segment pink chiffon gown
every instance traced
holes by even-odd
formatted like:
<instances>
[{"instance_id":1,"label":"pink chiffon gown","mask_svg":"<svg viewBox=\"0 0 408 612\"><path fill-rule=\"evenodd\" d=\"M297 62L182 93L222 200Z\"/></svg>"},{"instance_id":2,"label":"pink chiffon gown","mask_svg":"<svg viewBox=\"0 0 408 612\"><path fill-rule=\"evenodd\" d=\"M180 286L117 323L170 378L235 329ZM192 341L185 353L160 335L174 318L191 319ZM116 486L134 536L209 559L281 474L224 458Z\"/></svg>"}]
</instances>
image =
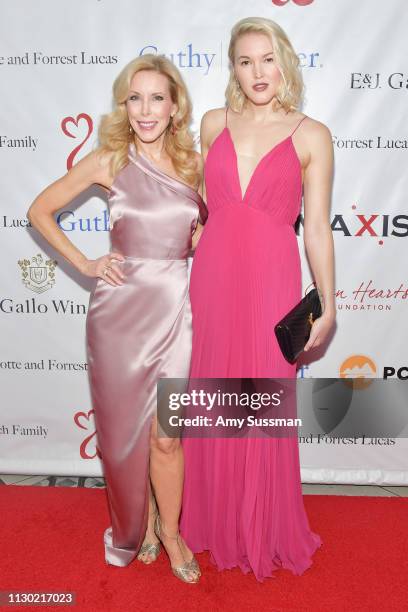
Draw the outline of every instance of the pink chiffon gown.
<instances>
[{"instance_id":1,"label":"pink chiffon gown","mask_svg":"<svg viewBox=\"0 0 408 612\"><path fill-rule=\"evenodd\" d=\"M302 191L301 166L292 139L293 132L261 158L242 197L236 151L227 124L210 147L205 166L205 176L209 216L195 253L190 282L190 293L193 317L193 342L190 378L272 378L291 378L296 376L296 366L285 362L274 335L274 325L301 299L301 278L300 259L294 225L300 211ZM298 442L297 437L285 438L202 438L184 438L185 476L181 532L194 552L210 551L211 559L220 570L239 566L244 573L252 571L260 582L278 568L290 569L294 574L301 574L312 564L311 556L321 544L320 537L311 531L304 508L301 486Z\"/></svg>"}]
</instances>

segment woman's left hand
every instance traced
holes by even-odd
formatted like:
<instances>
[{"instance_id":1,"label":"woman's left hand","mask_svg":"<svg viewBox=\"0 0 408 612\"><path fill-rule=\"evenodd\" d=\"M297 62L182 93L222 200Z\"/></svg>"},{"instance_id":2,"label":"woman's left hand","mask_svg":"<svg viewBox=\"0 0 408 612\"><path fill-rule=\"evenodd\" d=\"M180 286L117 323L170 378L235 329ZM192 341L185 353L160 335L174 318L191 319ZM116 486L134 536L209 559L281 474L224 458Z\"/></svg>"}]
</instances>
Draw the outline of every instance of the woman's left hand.
<instances>
[{"instance_id":1,"label":"woman's left hand","mask_svg":"<svg viewBox=\"0 0 408 612\"><path fill-rule=\"evenodd\" d=\"M333 325L335 321L335 316L323 314L313 322L309 339L305 346L304 351L307 351L313 347L314 348L321 345L324 341Z\"/></svg>"},{"instance_id":2,"label":"woman's left hand","mask_svg":"<svg viewBox=\"0 0 408 612\"><path fill-rule=\"evenodd\" d=\"M195 230L192 236L192 250L195 250L197 246L201 236L204 226L199 223L198 222Z\"/></svg>"}]
</instances>

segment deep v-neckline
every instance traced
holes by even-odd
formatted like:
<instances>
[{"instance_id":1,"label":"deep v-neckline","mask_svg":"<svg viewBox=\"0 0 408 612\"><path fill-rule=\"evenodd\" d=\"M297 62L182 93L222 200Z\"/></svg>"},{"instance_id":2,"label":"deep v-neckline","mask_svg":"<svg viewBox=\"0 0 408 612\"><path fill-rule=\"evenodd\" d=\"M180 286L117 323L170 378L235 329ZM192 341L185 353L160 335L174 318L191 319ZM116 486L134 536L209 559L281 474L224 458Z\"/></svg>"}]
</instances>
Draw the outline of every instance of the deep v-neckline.
<instances>
[{"instance_id":1,"label":"deep v-neckline","mask_svg":"<svg viewBox=\"0 0 408 612\"><path fill-rule=\"evenodd\" d=\"M235 174L236 178L237 186L239 190L241 202L244 202L251 186L255 176L260 166L275 150L288 141L292 143L292 134L290 134L285 138L276 144L260 158L254 169L252 173L244 194L242 192L242 186L239 174L238 158L235 146L229 127L225 126L224 130L226 131L234 154L235 166ZM296 153L297 160L298 157Z\"/></svg>"}]
</instances>

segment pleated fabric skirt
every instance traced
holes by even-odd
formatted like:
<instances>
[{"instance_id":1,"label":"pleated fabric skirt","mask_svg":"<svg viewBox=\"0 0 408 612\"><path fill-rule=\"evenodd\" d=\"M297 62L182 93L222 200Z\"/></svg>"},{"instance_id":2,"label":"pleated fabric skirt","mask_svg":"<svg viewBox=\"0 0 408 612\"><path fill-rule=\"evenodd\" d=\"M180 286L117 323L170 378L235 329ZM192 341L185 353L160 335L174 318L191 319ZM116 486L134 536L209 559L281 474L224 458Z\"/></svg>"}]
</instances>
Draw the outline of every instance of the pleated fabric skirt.
<instances>
[{"instance_id":1,"label":"pleated fabric skirt","mask_svg":"<svg viewBox=\"0 0 408 612\"><path fill-rule=\"evenodd\" d=\"M191 378L215 377L220 378L294 378L297 370L283 358L274 334L274 325L299 301L301 292L300 260L295 233L290 225L277 225L270 216L252 210L247 206L226 206L210 216L196 251L191 275L190 290L193 318L193 341ZM301 488L298 437L286 438L202 439L184 438L185 478L181 531L194 552L209 550L213 561L220 570L239 566L245 572L253 571L258 581L268 577L278 568L287 568L297 575L302 573L312 564L312 555L321 544L320 537L311 531L304 507Z\"/></svg>"}]
</instances>

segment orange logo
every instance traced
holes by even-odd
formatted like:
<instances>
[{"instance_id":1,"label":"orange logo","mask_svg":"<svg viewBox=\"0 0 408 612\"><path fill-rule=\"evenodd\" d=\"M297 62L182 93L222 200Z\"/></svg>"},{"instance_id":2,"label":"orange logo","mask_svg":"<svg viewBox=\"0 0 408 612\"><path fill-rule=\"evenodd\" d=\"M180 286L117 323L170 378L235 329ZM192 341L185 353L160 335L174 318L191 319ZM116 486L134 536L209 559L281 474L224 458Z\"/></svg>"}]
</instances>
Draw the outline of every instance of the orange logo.
<instances>
[{"instance_id":1,"label":"orange logo","mask_svg":"<svg viewBox=\"0 0 408 612\"><path fill-rule=\"evenodd\" d=\"M352 355L343 362L340 367L340 377L345 379L352 380L347 384L355 389L363 389L368 387L371 383L371 379L376 378L377 368L372 359L365 355Z\"/></svg>"}]
</instances>

